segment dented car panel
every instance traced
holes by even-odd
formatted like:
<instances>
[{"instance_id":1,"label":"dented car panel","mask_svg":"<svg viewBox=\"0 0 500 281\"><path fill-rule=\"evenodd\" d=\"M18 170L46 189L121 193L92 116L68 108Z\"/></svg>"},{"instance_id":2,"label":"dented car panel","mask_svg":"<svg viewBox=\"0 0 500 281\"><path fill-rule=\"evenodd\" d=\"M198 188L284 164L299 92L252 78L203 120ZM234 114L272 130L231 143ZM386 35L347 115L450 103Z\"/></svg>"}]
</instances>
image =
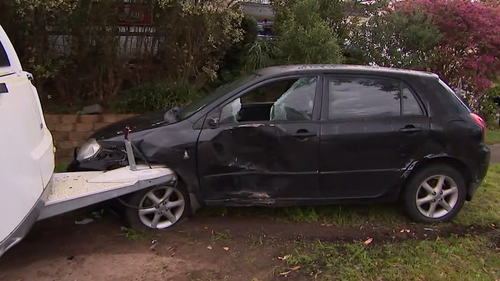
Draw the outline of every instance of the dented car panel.
<instances>
[{"instance_id":1,"label":"dented car panel","mask_svg":"<svg viewBox=\"0 0 500 281\"><path fill-rule=\"evenodd\" d=\"M198 151L198 165L201 184L204 188L206 200L221 200L227 198L234 198L238 199L247 198L251 200L259 193L265 193L271 198L303 198L320 196L317 188L319 183L318 157L319 149L319 133L320 125L316 120L308 123L288 124L271 123L256 127L238 126L221 126L215 129L204 129L200 136ZM305 128L311 132L315 132L316 136L301 138L293 135L299 130Z\"/></svg>"},{"instance_id":2,"label":"dented car panel","mask_svg":"<svg viewBox=\"0 0 500 281\"><path fill-rule=\"evenodd\" d=\"M250 206L282 206L338 203L342 202L393 201L398 198L402 187L415 171L432 161L450 161L468 176L468 200L472 197L486 175L490 154L488 147L481 140L483 131L457 103L451 104L436 92L443 90L435 84L436 77L428 73L364 67L328 66L285 66L264 69L218 90L213 95L186 107L168 109L123 120L100 130L90 137L96 139L102 147L98 154L85 161L74 160L69 166L68 171L105 170L127 165L123 144L124 140L123 132L126 125L131 128L130 139L137 151L137 162L163 164L174 170L186 184L191 194L201 205ZM343 107L347 115L337 116L331 106L342 106L342 99L347 102L351 95L358 95L365 87L374 87L379 82L381 91L398 93L386 102L402 106L399 111L370 117L366 112L351 112L348 107ZM352 86L349 95L338 95L353 81L358 81L355 90ZM293 120L276 118L273 113L295 116ZM282 103L296 103L296 110L291 111ZM245 97L257 91L256 100L247 101ZM264 100L278 92L276 103Z\"/></svg>"},{"instance_id":3,"label":"dented car panel","mask_svg":"<svg viewBox=\"0 0 500 281\"><path fill-rule=\"evenodd\" d=\"M190 192L194 195L200 194L200 189L197 174L197 165L196 161L197 157L197 141L200 131L194 130L185 130L185 123L180 123L168 124L166 121L167 126L161 126L155 129L149 129L136 131L132 131L129 136L130 141L139 153L136 153L137 162L162 164L171 167L175 167L175 171L179 176L190 188ZM98 169L102 170L111 169L118 165L127 165L126 156L123 146L123 132L124 124L135 124L139 121L133 116L131 119L122 121L112 127L107 128L92 136L100 139L101 146L109 150L114 150L117 156L105 158L96 158L90 161L82 162L73 161L68 168L69 171L80 170L93 170ZM142 125L131 126L131 130L142 127ZM157 120L152 119L151 124L156 124ZM103 139L103 135L108 138Z\"/></svg>"},{"instance_id":4,"label":"dented car panel","mask_svg":"<svg viewBox=\"0 0 500 281\"><path fill-rule=\"evenodd\" d=\"M427 154L430 146L424 145L429 135L429 121L423 118L414 118L410 120L368 120L326 123L322 125L321 140L321 154L320 163L321 167L322 193L334 198L377 197L387 193L400 183L400 179L403 175L401 168L407 166L408 159L418 159ZM407 124L420 123L422 130L420 134L407 134L399 131ZM334 155L343 161L332 161L329 155Z\"/></svg>"},{"instance_id":5,"label":"dented car panel","mask_svg":"<svg viewBox=\"0 0 500 281\"><path fill-rule=\"evenodd\" d=\"M344 82L350 82L353 75L349 73L340 75L333 73L326 73L329 78L325 79L325 94L323 98L322 122L320 147L321 193L325 196L336 199L383 198L395 199L399 195L398 188L407 176L410 159L420 159L431 151L439 151L443 148L437 148L430 135L430 128L429 107L426 99L415 95L413 106L419 110L410 114L401 114L395 118L383 116L369 116L362 118L357 114L352 117L329 118L329 105L332 98L330 88L338 87ZM363 73L355 78L364 78L369 80L387 82L399 88L403 85L411 89L405 93L407 99L414 93L416 86L408 75L394 74L389 78L378 73ZM332 154L342 161L336 161L331 159Z\"/></svg>"},{"instance_id":6,"label":"dented car panel","mask_svg":"<svg viewBox=\"0 0 500 281\"><path fill-rule=\"evenodd\" d=\"M285 120L246 121L241 119L237 124L231 123L222 123L214 127L209 125L205 125L200 135L198 150L198 163L200 183L204 191L204 198L208 203L216 204L222 202L234 205L267 205L276 203L275 199L285 200L289 199L320 198L319 188L319 139L321 126L319 118L321 109L322 85L320 77L316 77L316 86L311 89L312 93L310 98L313 103L310 119L297 122L289 122ZM287 79L301 78L300 75L292 74L270 79L257 83L238 93L235 98L241 97L266 84ZM261 114L263 108L269 113L269 105L260 103L247 107L243 106L240 110L240 117L254 113ZM207 120L220 117L220 109L231 103L230 99L207 114Z\"/></svg>"}]
</instances>

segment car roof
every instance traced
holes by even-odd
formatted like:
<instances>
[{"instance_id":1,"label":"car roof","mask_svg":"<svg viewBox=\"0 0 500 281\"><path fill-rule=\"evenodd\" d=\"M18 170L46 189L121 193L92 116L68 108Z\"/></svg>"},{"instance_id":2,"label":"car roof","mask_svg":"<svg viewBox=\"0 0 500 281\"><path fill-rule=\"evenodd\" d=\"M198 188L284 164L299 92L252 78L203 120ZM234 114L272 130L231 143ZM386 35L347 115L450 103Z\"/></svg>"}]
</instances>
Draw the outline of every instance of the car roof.
<instances>
[{"instance_id":1,"label":"car roof","mask_svg":"<svg viewBox=\"0 0 500 281\"><path fill-rule=\"evenodd\" d=\"M265 76L282 74L298 72L303 73L312 72L310 73L323 72L328 72L343 71L364 73L383 74L398 74L418 76L433 77L438 78L438 75L430 72L406 69L398 68L384 67L364 65L355 65L333 64L302 64L300 65L285 65L269 67L257 70L256 73L259 75Z\"/></svg>"}]
</instances>

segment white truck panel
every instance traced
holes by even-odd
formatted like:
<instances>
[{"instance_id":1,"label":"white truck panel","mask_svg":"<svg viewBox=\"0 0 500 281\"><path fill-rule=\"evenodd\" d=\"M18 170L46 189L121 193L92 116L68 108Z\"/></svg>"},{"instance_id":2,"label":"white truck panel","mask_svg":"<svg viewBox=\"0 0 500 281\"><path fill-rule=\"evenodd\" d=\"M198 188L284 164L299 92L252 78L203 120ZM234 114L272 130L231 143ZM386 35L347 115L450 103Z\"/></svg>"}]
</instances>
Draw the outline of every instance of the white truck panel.
<instances>
[{"instance_id":1,"label":"white truck panel","mask_svg":"<svg viewBox=\"0 0 500 281\"><path fill-rule=\"evenodd\" d=\"M9 59L10 65L10 69L4 69L0 70L0 75L2 75L9 72L17 72L19 73L23 71L20 61L16 52L8 36L5 32L2 26L0 24L0 43L2 43L3 47L3 48Z\"/></svg>"},{"instance_id":2,"label":"white truck panel","mask_svg":"<svg viewBox=\"0 0 500 281\"><path fill-rule=\"evenodd\" d=\"M32 85L27 73L23 71L18 58L10 41L0 25L0 219L0 256L17 243L21 241L36 221L118 197L146 188L176 181L174 171L162 166L151 167L142 165L132 168L126 167L104 172L89 172L53 174L55 163L53 141L52 136L45 123L42 109L36 88ZM133 153L130 152L129 162L134 162Z\"/></svg>"},{"instance_id":3,"label":"white truck panel","mask_svg":"<svg viewBox=\"0 0 500 281\"><path fill-rule=\"evenodd\" d=\"M16 53L8 37L0 25L0 51L3 58L0 65L0 147L1 151L0 164L0 215L0 244L23 223L38 202L54 170L54 162L52 137L44 122L38 94L22 68Z\"/></svg>"}]
</instances>

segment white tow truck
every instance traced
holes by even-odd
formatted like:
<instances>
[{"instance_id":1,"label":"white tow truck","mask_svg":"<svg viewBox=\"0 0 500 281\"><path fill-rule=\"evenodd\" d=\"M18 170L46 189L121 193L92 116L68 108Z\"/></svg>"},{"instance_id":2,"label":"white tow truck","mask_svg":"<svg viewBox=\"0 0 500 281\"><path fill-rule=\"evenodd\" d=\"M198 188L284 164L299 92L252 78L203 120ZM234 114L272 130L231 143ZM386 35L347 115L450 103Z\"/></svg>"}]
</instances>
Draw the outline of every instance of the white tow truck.
<instances>
[{"instance_id":1,"label":"white tow truck","mask_svg":"<svg viewBox=\"0 0 500 281\"><path fill-rule=\"evenodd\" d=\"M136 165L130 142L125 141L129 166L105 172L54 173L55 165L55 150L51 133L46 125L38 93L32 82L32 75L24 71L14 48L4 29L0 25L0 192L0 257L9 249L21 241L36 221L44 219L157 185L174 183L177 178L171 169L161 166L150 166Z\"/></svg>"}]
</instances>

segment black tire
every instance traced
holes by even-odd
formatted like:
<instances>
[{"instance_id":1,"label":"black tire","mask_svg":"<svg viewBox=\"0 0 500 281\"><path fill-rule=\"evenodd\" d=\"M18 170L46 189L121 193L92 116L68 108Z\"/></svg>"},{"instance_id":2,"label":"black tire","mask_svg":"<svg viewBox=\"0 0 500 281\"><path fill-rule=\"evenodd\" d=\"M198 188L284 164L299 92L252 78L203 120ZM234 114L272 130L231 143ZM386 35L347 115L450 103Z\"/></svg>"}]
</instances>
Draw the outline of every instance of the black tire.
<instances>
[{"instance_id":1,"label":"black tire","mask_svg":"<svg viewBox=\"0 0 500 281\"><path fill-rule=\"evenodd\" d=\"M126 207L125 213L125 217L130 227L135 230L152 230L156 229L161 230L168 229L173 227L190 215L191 211L191 206L189 194L184 184L180 181L179 181L172 196L175 194L176 198L182 196L184 201L183 209L181 214L174 223L165 227L161 227L158 224L158 228L153 228L149 225L146 225L141 218L139 214L139 210L135 208ZM168 186L158 186L136 192L132 194L127 198L126 203L132 206L139 207L144 198L151 192L161 192L161 190L167 188ZM153 203L145 205L148 206L152 206ZM167 217L161 217L165 219ZM174 188L170 186L169 187Z\"/></svg>"},{"instance_id":2,"label":"black tire","mask_svg":"<svg viewBox=\"0 0 500 281\"><path fill-rule=\"evenodd\" d=\"M422 169L417 171L416 174L411 177L404 187L403 191L400 198L401 204L405 212L409 218L418 223L423 223L428 224L448 222L455 218L462 208L466 198L466 184L462 175L457 170L450 166L445 164L431 164L431 165ZM427 179L434 177L439 175L442 175L448 178L445 182L445 186L450 186L449 178L454 182L457 188L457 192L447 196L448 199L444 198L445 203L450 203L446 200L450 200L456 204L447 204L452 207L449 211L445 210L441 205L442 201L439 201L440 198L420 206L417 203L417 195L419 199L423 199L423 193L425 198L435 198L435 195L427 191L424 187L420 188ZM430 217L422 213L421 209L425 209L428 204L430 210L430 204L437 204L436 210L440 209L440 214L445 214L438 217ZM438 181L433 179L429 182Z\"/></svg>"}]
</instances>

